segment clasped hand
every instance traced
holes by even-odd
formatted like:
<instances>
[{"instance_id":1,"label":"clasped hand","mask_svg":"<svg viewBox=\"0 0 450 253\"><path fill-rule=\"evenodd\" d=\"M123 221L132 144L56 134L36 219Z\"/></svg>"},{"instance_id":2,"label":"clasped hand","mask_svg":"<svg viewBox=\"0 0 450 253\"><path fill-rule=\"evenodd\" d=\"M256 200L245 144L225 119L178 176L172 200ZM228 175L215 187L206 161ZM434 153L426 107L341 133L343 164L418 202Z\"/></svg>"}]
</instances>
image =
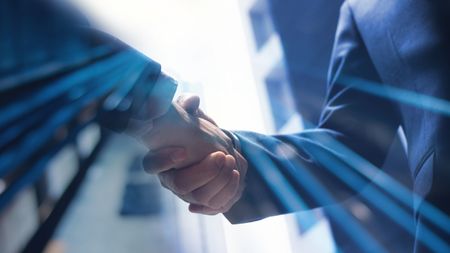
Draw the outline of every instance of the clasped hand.
<instances>
[{"instance_id":1,"label":"clasped hand","mask_svg":"<svg viewBox=\"0 0 450 253\"><path fill-rule=\"evenodd\" d=\"M221 130L212 119L205 115L199 108L199 98L195 96L187 96L179 99L174 103L166 114L153 121L153 125L150 130L139 137L150 150L144 159L143 166L147 172L157 175L163 187L167 188L180 198L189 203L189 210L192 212L212 215L226 212L238 201L242 194L247 166L247 162L234 146L230 137Z\"/></svg>"}]
</instances>

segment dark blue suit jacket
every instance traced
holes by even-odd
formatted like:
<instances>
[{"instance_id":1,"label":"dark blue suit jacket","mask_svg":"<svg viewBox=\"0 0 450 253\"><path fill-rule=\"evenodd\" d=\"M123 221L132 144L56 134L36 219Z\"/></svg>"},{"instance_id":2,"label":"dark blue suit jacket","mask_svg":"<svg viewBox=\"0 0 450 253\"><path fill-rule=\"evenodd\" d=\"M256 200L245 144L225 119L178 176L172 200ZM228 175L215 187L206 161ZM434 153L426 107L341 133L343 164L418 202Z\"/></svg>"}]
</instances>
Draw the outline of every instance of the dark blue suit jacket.
<instances>
[{"instance_id":1,"label":"dark blue suit jacket","mask_svg":"<svg viewBox=\"0 0 450 253\"><path fill-rule=\"evenodd\" d=\"M416 230L410 232L416 234L416 252L450 250L448 243L449 235L450 189L447 183L450 178L450 152L449 111L446 103L450 98L450 42L449 21L450 1L402 0L395 1L383 0L349 0L342 5L329 72L327 100L323 110L319 126L315 129L292 135L268 136L250 132L236 132L241 144L242 151L250 164L246 190L242 198L226 216L231 222L236 223L260 219L272 215L333 204L357 193L369 183L375 175L372 169L381 167L399 127L403 128L406 136L410 174L414 182L414 203ZM378 206L389 202L373 199L373 205L387 212L400 223L402 206ZM380 195L388 198L400 198L392 191L400 188L384 182L377 182Z\"/></svg>"}]
</instances>

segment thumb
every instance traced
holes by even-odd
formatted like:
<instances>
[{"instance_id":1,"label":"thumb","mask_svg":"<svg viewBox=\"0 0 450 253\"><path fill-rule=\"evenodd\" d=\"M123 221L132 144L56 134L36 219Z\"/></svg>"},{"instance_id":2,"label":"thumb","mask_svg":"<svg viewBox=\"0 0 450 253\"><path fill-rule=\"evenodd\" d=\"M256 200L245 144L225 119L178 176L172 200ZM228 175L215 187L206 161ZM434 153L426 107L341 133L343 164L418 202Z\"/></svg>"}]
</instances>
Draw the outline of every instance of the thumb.
<instances>
[{"instance_id":1,"label":"thumb","mask_svg":"<svg viewBox=\"0 0 450 253\"><path fill-rule=\"evenodd\" d=\"M199 110L200 100L199 96L191 94L182 94L177 100L177 104L179 105L187 112L191 115L194 116L201 118L217 126L217 124L212 118L207 115L200 109Z\"/></svg>"},{"instance_id":2,"label":"thumb","mask_svg":"<svg viewBox=\"0 0 450 253\"><path fill-rule=\"evenodd\" d=\"M177 104L181 106L185 111L192 115L197 115L197 112L199 108L200 103L200 99L199 96L191 94L182 94L177 100Z\"/></svg>"}]
</instances>

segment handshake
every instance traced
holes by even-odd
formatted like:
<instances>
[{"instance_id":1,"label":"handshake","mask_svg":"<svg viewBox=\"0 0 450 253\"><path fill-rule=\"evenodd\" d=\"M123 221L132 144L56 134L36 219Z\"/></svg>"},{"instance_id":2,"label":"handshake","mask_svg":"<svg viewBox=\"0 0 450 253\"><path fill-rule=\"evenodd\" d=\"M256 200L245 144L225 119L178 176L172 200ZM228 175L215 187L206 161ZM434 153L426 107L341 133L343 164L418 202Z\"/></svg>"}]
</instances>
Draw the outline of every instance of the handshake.
<instances>
[{"instance_id":1,"label":"handshake","mask_svg":"<svg viewBox=\"0 0 450 253\"><path fill-rule=\"evenodd\" d=\"M231 134L220 129L213 120L203 113L199 107L200 101L198 96L184 96L173 102L169 109L164 115L159 117L149 124L140 126L143 130L134 132L137 138L147 146L150 150L143 160L144 169L149 173L157 175L163 187L167 188L180 198L190 204L189 208L190 212L212 215L227 212L238 201L242 194L245 185L244 181L247 170L247 162L241 154L235 139Z\"/></svg>"}]
</instances>

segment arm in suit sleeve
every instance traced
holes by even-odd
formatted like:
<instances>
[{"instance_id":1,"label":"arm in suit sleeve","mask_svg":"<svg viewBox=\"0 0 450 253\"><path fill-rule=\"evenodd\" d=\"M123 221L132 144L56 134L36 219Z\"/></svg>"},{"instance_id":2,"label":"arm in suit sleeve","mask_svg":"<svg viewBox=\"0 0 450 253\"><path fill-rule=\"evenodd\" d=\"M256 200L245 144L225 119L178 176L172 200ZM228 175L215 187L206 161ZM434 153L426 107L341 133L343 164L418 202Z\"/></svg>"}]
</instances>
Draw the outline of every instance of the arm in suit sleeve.
<instances>
[{"instance_id":1,"label":"arm in suit sleeve","mask_svg":"<svg viewBox=\"0 0 450 253\"><path fill-rule=\"evenodd\" d=\"M162 115L168 111L177 88L177 82L162 72L160 64L127 45L121 41L109 35L86 26L85 37L98 48L99 45L113 48L117 51L116 54L127 53L131 56L117 69L119 78L122 76L134 81L133 88L129 93L116 96L118 92L111 94L108 101L120 100L116 103L112 103L115 108L107 108L111 110L103 110L100 117L102 125L115 131L120 132L127 130L133 135L139 134L141 130L136 128L145 128L151 125L152 120ZM130 65L140 63L141 67L128 72L125 71ZM135 81L132 76L138 77ZM120 90L121 86L116 88Z\"/></svg>"},{"instance_id":2,"label":"arm in suit sleeve","mask_svg":"<svg viewBox=\"0 0 450 253\"><path fill-rule=\"evenodd\" d=\"M29 22L24 22L34 37L34 41L43 41L44 53L49 56L41 63L56 62L64 66L78 58L86 58L85 63L73 69L69 74L82 72L94 76L93 80L100 85L104 85L106 76L113 76L110 80L117 80L117 85L108 93L109 101L116 108L102 108L100 122L103 126L119 132L124 131L131 122L140 122L146 125L153 119L167 112L170 106L178 84L172 79L162 73L160 64L136 50L120 40L89 25L88 20L69 3L57 1L31 1L32 7L29 7L32 17ZM129 92L120 92L127 83L133 83L133 89ZM22 9L11 9L17 12L17 16L23 17ZM92 67L101 64L100 68ZM87 73L88 69L96 69ZM121 54L125 57L116 57ZM23 4L23 0L18 1ZM35 22L35 26L30 25Z\"/></svg>"},{"instance_id":3,"label":"arm in suit sleeve","mask_svg":"<svg viewBox=\"0 0 450 253\"><path fill-rule=\"evenodd\" d=\"M327 98L318 128L290 135L280 135L268 136L251 132L233 132L239 140L242 153L249 163L248 173L246 179L246 187L242 197L225 216L232 223L241 223L259 219L269 216L332 204L358 193L340 180L331 172L335 167L324 164L323 157L331 156L335 158L335 162L345 164L345 158L326 140L336 141L344 145L378 167L381 166L398 127L395 107L387 100L360 91L342 82L343 76L354 76L375 82L381 83L380 79L355 25L350 9L345 3L342 8L336 35L329 75ZM331 194L333 200L319 200L315 194L315 190L301 182L304 177L305 173L312 176L324 190ZM358 185L359 190L365 185Z\"/></svg>"}]
</instances>

